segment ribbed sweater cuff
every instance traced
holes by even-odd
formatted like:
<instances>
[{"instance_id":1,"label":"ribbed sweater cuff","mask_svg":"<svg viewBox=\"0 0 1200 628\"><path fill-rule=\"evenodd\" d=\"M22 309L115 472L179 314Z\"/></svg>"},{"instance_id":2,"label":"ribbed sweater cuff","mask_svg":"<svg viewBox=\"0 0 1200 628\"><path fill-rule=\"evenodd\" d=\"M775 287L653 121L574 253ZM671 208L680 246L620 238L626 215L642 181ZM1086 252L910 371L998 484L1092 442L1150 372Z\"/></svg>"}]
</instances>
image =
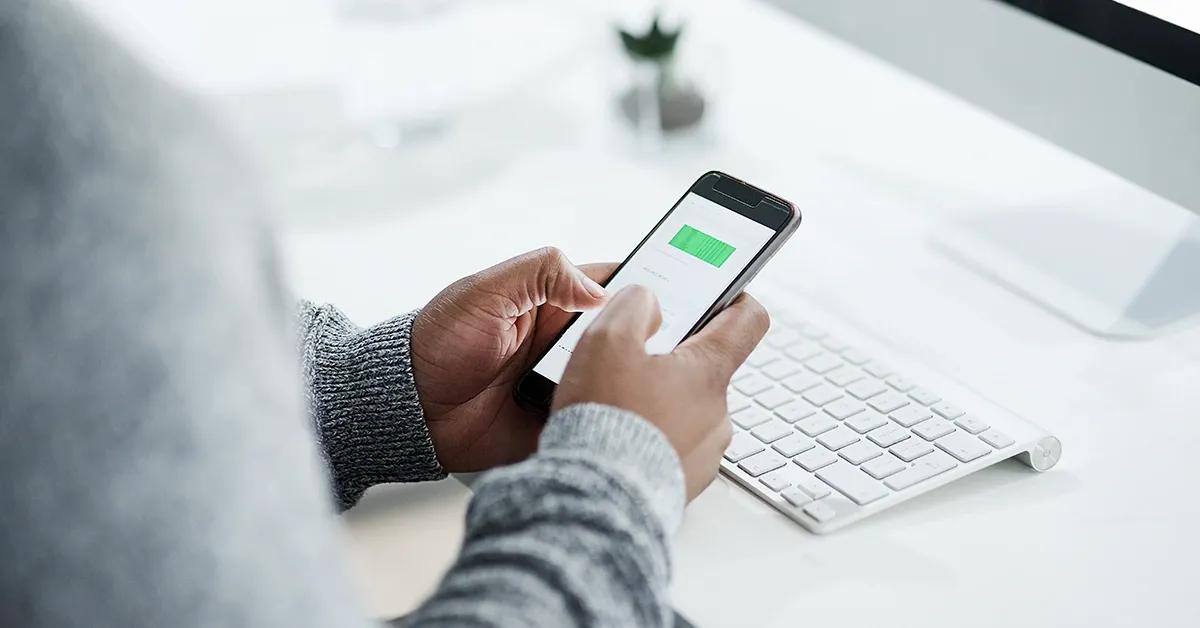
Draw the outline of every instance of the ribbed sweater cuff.
<instances>
[{"instance_id":1,"label":"ribbed sweater cuff","mask_svg":"<svg viewBox=\"0 0 1200 628\"><path fill-rule=\"evenodd\" d=\"M685 486L680 460L664 434L657 428L636 413L611 406L593 403L580 403L563 408L552 415L541 435L538 457L583 459L603 469L644 498L646 504L661 524L665 533L673 533L680 524L685 500Z\"/></svg>"},{"instance_id":2,"label":"ribbed sweater cuff","mask_svg":"<svg viewBox=\"0 0 1200 628\"><path fill-rule=\"evenodd\" d=\"M413 380L410 351L411 327L417 312L405 314L366 329L358 328L336 309L327 306L315 310L305 341L305 365L310 381L313 412L332 475L339 506L349 508L369 486L376 484L440 479L446 475L438 462Z\"/></svg>"}]
</instances>

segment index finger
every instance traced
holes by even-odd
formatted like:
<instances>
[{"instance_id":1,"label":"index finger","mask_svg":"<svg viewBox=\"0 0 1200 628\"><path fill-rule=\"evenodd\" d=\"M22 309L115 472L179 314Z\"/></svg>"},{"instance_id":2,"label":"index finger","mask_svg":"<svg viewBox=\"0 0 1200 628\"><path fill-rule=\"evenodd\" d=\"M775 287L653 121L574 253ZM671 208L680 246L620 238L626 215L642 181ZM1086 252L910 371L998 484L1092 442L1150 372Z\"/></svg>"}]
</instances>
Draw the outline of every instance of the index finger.
<instances>
[{"instance_id":1,"label":"index finger","mask_svg":"<svg viewBox=\"0 0 1200 628\"><path fill-rule=\"evenodd\" d=\"M765 335L770 325L770 318L764 307L749 294L743 293L736 298L733 303L715 317L696 334L687 339L676 348L675 353L696 355L724 380L728 380L736 369L742 364Z\"/></svg>"},{"instance_id":2,"label":"index finger","mask_svg":"<svg viewBox=\"0 0 1200 628\"><path fill-rule=\"evenodd\" d=\"M644 344L659 328L662 320L658 302L651 290L639 285L629 285L616 293L583 334L580 341L581 346L595 342L626 344L644 348Z\"/></svg>"}]
</instances>

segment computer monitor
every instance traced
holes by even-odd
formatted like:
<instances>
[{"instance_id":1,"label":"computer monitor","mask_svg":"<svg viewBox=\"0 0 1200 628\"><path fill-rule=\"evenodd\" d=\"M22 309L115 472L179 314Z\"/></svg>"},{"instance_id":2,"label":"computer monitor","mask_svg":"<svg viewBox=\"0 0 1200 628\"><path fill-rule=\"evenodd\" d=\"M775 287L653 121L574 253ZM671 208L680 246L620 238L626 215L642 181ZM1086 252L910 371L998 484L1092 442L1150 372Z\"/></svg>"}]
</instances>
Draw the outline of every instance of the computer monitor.
<instances>
[{"instance_id":1,"label":"computer monitor","mask_svg":"<svg viewBox=\"0 0 1200 628\"><path fill-rule=\"evenodd\" d=\"M941 243L943 250L1094 333L1125 337L1150 336L1200 319L1200 221L1179 209L1200 213L1200 3L1159 0L910 0L897 3L874 0L771 0L806 21L1082 157L1127 180L1138 193L1104 194L1073 206L1042 206L978 217ZM1186 215L1180 227L1162 228L1161 220L1172 212Z\"/></svg>"}]
</instances>

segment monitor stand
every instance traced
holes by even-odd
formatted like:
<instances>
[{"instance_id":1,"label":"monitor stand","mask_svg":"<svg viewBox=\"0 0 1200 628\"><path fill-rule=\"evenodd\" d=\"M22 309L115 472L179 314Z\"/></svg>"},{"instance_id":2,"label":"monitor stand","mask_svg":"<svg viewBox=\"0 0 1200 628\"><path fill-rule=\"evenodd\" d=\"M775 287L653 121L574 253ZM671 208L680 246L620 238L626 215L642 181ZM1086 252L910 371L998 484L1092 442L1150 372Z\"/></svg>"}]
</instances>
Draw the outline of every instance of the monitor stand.
<instances>
[{"instance_id":1,"label":"monitor stand","mask_svg":"<svg viewBox=\"0 0 1200 628\"><path fill-rule=\"evenodd\" d=\"M1105 194L1028 206L991 210L961 221L936 239L934 246L956 260L1094 334L1112 338L1135 339L1150 338L1200 322L1200 218L1182 208L1139 189L1111 189Z\"/></svg>"}]
</instances>

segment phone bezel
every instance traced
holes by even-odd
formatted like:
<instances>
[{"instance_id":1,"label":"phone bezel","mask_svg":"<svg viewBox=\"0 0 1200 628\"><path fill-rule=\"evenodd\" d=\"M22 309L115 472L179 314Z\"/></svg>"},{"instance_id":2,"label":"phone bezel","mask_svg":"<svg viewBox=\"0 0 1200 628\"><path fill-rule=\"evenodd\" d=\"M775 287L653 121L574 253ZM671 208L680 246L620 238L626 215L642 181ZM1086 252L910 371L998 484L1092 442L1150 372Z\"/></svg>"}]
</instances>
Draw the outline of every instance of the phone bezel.
<instances>
[{"instance_id":1,"label":"phone bezel","mask_svg":"<svg viewBox=\"0 0 1200 628\"><path fill-rule=\"evenodd\" d=\"M693 193L774 230L774 234L730 283L686 334L684 339L696 333L716 314L731 302L791 235L801 222L801 215L792 203L737 178L719 171L709 171L697 179L680 197L609 276L615 277L688 196ZM534 368L582 313L575 313L559 333L532 361L531 365L514 388L514 396L521 405L544 410L548 408L557 384L536 372ZM608 279L601 283L607 285Z\"/></svg>"}]
</instances>

